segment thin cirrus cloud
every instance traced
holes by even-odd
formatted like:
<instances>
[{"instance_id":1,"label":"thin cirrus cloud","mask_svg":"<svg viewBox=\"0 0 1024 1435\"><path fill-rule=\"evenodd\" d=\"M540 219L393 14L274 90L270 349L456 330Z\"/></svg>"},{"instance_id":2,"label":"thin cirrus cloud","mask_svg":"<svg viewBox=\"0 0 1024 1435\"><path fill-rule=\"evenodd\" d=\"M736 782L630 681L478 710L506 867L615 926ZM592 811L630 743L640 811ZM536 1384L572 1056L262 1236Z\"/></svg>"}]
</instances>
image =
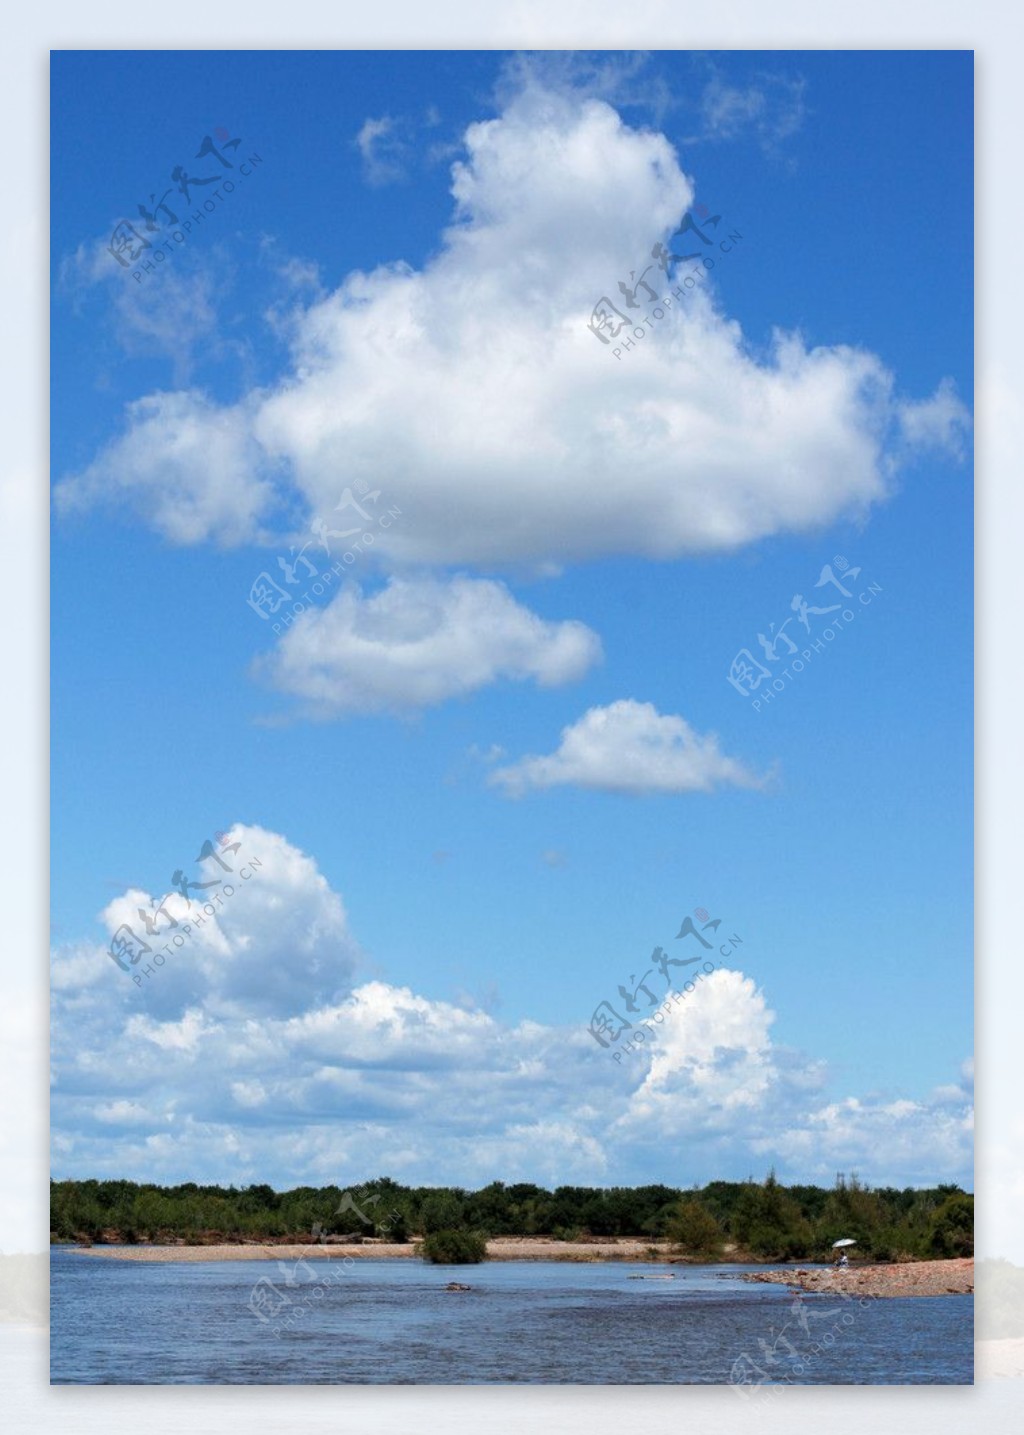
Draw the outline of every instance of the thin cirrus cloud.
<instances>
[{"instance_id":1,"label":"thin cirrus cloud","mask_svg":"<svg viewBox=\"0 0 1024 1435\"><path fill-rule=\"evenodd\" d=\"M768 536L812 531L845 515L861 516L888 496L900 461L941 435L954 448L968 413L947 385L940 425L928 399L907 400L879 356L849 345L814 346L780 329L760 354L706 292L675 306L657 330L619 361L586 327L593 308L675 228L696 192L665 135L630 127L604 99L548 89L527 77L495 118L469 125L452 171L453 221L421 269L396 258L367 273L358 271L296 313L288 372L233 404L219 405L200 392L153 393L129 406L124 430L86 468L58 485L58 504L66 508L108 501L130 506L174 543L258 541L277 506L323 513L336 501L339 483L386 483L389 501L401 503L404 521L378 540L386 560L395 564L542 565L623 553L659 558L733 550ZM729 224L728 195L714 200ZM751 248L742 263L765 263ZM165 494L183 494L181 513Z\"/></svg>"},{"instance_id":2,"label":"thin cirrus cloud","mask_svg":"<svg viewBox=\"0 0 1024 1435\"><path fill-rule=\"evenodd\" d=\"M580 621L548 622L518 602L501 582L460 576L450 580L394 578L379 592L367 598L353 585L339 593L325 609L303 612L272 652L256 661L254 670L280 691L303 701L311 715L326 718L355 713L400 712L426 708L501 680L532 680L547 688L579 679L602 655L600 639Z\"/></svg>"},{"instance_id":3,"label":"thin cirrus cloud","mask_svg":"<svg viewBox=\"0 0 1024 1435\"><path fill-rule=\"evenodd\" d=\"M529 756L492 772L488 781L514 798L531 791L566 786L631 795L709 792L722 785L764 789L771 776L759 777L738 761L721 752L716 735L699 735L681 716L660 714L652 704L626 699L589 709L577 722L563 728L558 749L547 756Z\"/></svg>"}]
</instances>

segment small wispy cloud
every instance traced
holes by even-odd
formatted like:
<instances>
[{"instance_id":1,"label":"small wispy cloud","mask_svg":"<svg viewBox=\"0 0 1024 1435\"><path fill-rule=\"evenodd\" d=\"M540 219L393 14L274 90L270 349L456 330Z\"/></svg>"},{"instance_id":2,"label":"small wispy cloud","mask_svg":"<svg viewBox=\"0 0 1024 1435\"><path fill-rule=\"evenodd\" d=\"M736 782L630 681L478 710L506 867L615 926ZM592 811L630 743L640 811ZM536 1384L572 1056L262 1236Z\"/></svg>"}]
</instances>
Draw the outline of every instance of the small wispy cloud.
<instances>
[{"instance_id":1,"label":"small wispy cloud","mask_svg":"<svg viewBox=\"0 0 1024 1435\"><path fill-rule=\"evenodd\" d=\"M364 177L373 188L403 182L408 176L412 150L407 131L407 122L385 115L378 118L367 117L354 141L363 159Z\"/></svg>"},{"instance_id":2,"label":"small wispy cloud","mask_svg":"<svg viewBox=\"0 0 1024 1435\"><path fill-rule=\"evenodd\" d=\"M106 239L98 238L81 245L61 262L56 293L79 317L100 298L104 307L101 322L118 350L129 358L166 358L170 363L175 386L187 385L198 363L241 354L241 346L220 334L219 300L231 289L231 267L214 251L194 260L163 268L158 285L133 282L125 272L111 261Z\"/></svg>"},{"instance_id":3,"label":"small wispy cloud","mask_svg":"<svg viewBox=\"0 0 1024 1435\"><path fill-rule=\"evenodd\" d=\"M752 137L767 154L777 151L780 145L800 129L806 114L804 97L805 81L772 74L761 74L753 84L742 86L729 84L716 71L704 87L700 99L701 139L723 141Z\"/></svg>"},{"instance_id":4,"label":"small wispy cloud","mask_svg":"<svg viewBox=\"0 0 1024 1435\"><path fill-rule=\"evenodd\" d=\"M904 438L912 447L920 449L928 448L945 450L955 457L962 457L966 436L971 426L970 412L958 397L955 386L951 379L944 378L929 399L918 401L904 401L899 405L898 419Z\"/></svg>"}]
</instances>

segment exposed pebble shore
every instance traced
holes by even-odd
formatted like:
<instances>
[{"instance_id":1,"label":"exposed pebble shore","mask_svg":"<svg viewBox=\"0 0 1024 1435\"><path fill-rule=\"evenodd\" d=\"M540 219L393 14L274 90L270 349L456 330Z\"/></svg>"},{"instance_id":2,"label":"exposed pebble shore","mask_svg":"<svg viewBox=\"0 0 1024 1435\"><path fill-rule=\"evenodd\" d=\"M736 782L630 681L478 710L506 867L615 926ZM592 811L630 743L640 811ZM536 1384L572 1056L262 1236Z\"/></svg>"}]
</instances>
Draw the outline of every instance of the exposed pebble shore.
<instances>
[{"instance_id":1,"label":"exposed pebble shore","mask_svg":"<svg viewBox=\"0 0 1024 1435\"><path fill-rule=\"evenodd\" d=\"M933 1296L972 1293L974 1288L974 1262L972 1257L941 1260L857 1266L853 1265L841 1270L830 1268L809 1270L801 1268L770 1270L745 1274L743 1278L750 1282L783 1284L803 1291L828 1293L840 1290L873 1297Z\"/></svg>"}]
</instances>

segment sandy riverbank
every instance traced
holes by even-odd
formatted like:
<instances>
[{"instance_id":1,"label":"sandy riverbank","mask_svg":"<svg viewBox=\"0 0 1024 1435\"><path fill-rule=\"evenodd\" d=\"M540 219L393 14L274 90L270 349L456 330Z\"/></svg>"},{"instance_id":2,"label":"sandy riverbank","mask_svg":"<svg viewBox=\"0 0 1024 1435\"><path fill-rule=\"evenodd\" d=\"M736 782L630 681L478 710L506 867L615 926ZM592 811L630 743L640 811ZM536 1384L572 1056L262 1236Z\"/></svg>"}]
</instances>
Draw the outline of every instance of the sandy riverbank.
<instances>
[{"instance_id":1,"label":"sandy riverbank","mask_svg":"<svg viewBox=\"0 0 1024 1435\"><path fill-rule=\"evenodd\" d=\"M807 1270L799 1267L749 1273L743 1276L746 1281L784 1284L803 1291L826 1292L841 1291L875 1297L931 1296L972 1293L974 1288L974 1262L972 1257L931 1261L850 1266L844 1270L826 1269Z\"/></svg>"},{"instance_id":2,"label":"sandy riverbank","mask_svg":"<svg viewBox=\"0 0 1024 1435\"><path fill-rule=\"evenodd\" d=\"M295 1260L304 1255L309 1259L338 1261L350 1255L353 1259L416 1258L415 1244L383 1243L346 1245L277 1244L266 1246L257 1244L175 1245L94 1246L78 1248L85 1255L145 1262L199 1262L241 1260ZM620 1261L665 1260L671 1255L666 1243L623 1239L604 1242L567 1242L538 1238L497 1238L487 1241L487 1253L490 1260L587 1261Z\"/></svg>"},{"instance_id":3,"label":"sandy riverbank","mask_svg":"<svg viewBox=\"0 0 1024 1435\"><path fill-rule=\"evenodd\" d=\"M807 1291L846 1290L861 1295L887 1297L972 1293L974 1286L974 1264L972 1258L908 1263L853 1266L842 1272L826 1269L807 1270L798 1266L743 1273L745 1281L777 1283ZM283 1244L265 1245L254 1244L94 1246L80 1249L87 1256L142 1262L194 1262L271 1260L294 1261L303 1256L311 1260L338 1260L416 1259L416 1243L397 1244L380 1242L347 1245ZM487 1241L489 1260L588 1262L603 1261L631 1262L639 1261L680 1262L667 1243L625 1239L604 1241L568 1242L541 1237L525 1238L505 1237Z\"/></svg>"}]
</instances>

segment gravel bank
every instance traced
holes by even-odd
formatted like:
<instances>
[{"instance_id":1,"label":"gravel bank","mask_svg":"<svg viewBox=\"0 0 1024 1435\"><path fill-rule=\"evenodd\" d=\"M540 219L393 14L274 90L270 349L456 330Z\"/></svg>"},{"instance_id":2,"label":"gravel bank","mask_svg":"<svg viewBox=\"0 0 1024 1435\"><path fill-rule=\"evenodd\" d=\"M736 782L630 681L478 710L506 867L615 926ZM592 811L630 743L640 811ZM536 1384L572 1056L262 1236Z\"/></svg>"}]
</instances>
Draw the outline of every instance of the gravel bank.
<instances>
[{"instance_id":1,"label":"gravel bank","mask_svg":"<svg viewBox=\"0 0 1024 1435\"><path fill-rule=\"evenodd\" d=\"M933 1296L972 1293L974 1288L974 1262L972 1257L932 1261L850 1266L846 1270L786 1268L744 1274L744 1280L761 1283L779 1283L804 1291L828 1292L842 1290L875 1297Z\"/></svg>"}]
</instances>

